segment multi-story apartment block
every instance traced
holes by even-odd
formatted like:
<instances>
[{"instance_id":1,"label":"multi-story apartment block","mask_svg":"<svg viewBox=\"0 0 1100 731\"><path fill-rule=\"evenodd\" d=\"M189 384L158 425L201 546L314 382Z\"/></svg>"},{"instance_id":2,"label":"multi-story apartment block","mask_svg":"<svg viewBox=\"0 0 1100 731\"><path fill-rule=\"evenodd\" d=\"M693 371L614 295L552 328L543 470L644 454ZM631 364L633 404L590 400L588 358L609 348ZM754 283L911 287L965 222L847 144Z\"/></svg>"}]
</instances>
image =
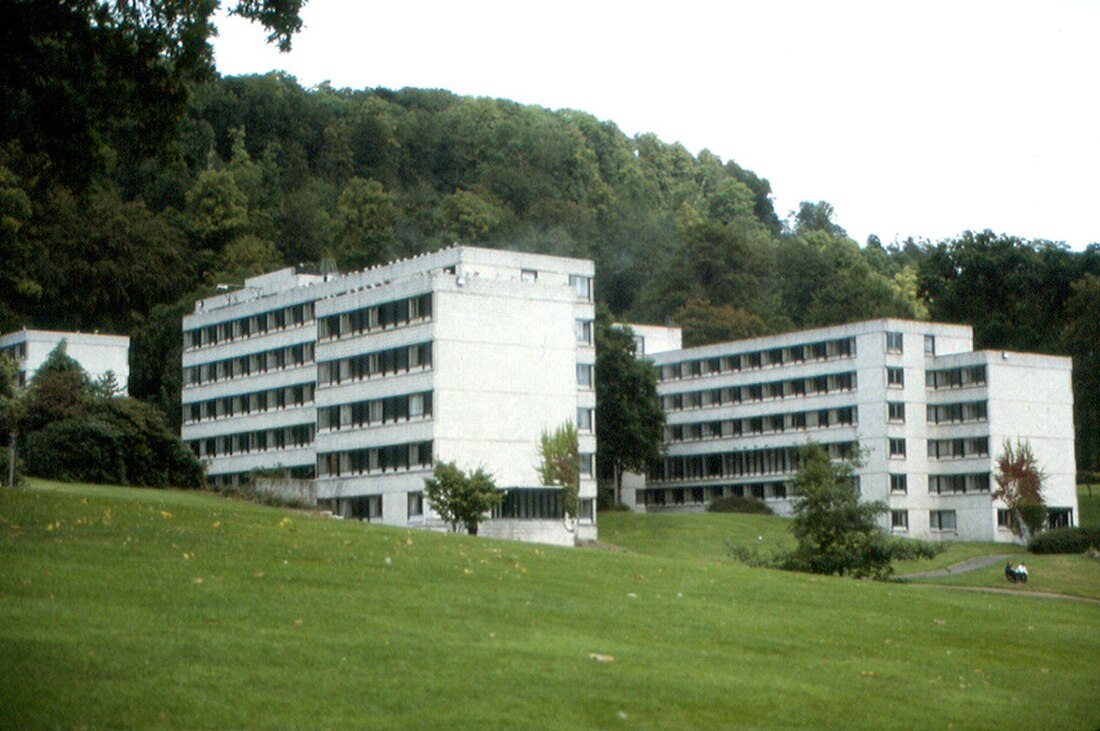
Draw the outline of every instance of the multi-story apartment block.
<instances>
[{"instance_id":1,"label":"multi-story apartment block","mask_svg":"<svg viewBox=\"0 0 1100 731\"><path fill-rule=\"evenodd\" d=\"M201 301L184 321L183 439L207 462L209 479L215 484L241 481L254 469L285 467L292 476L315 480L318 501L340 515L398 525L437 525L422 492L435 460L454 461L462 468L484 467L507 493L482 534L571 543L573 525L562 520L558 489L539 485L537 447L541 433L573 420L579 430L581 513L575 536L595 538L593 264L589 261L460 246L343 275L305 275L288 269L248 279L242 289Z\"/></svg>"},{"instance_id":2,"label":"multi-story apartment block","mask_svg":"<svg viewBox=\"0 0 1100 731\"><path fill-rule=\"evenodd\" d=\"M129 337L125 336L94 333L64 332L25 329L0 336L0 354L7 354L15 360L18 368L19 386L26 386L49 355L64 340L66 344L66 354L78 362L93 381L112 373L121 394L127 393L129 372Z\"/></svg>"},{"instance_id":3,"label":"multi-story apartment block","mask_svg":"<svg viewBox=\"0 0 1100 731\"><path fill-rule=\"evenodd\" d=\"M1044 492L1051 525L1075 525L1077 512L1070 358L1010 352L973 351L971 327L889 319L850 324L650 355L659 373L659 396L667 415L666 453L651 465L646 484L623 496L639 510L700 509L717 497L733 494L765 499L780 515L790 513L789 483L799 465L799 447L812 439L836 457L860 455L862 465L857 471L861 496L889 504L888 526L898 534L934 539L1013 540L1004 506L991 499L996 462L1005 441L1028 440L1047 476Z\"/></svg>"}]
</instances>

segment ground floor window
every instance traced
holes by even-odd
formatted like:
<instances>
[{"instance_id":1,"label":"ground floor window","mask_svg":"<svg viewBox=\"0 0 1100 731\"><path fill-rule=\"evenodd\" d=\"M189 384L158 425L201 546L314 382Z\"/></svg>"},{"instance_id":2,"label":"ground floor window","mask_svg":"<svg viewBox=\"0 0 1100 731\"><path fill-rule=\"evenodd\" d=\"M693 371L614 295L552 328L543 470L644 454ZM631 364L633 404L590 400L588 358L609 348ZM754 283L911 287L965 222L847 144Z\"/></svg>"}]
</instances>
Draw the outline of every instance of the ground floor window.
<instances>
[{"instance_id":1,"label":"ground floor window","mask_svg":"<svg viewBox=\"0 0 1100 731\"><path fill-rule=\"evenodd\" d=\"M891 525L892 529L901 530L908 530L909 524L907 510L891 510Z\"/></svg>"},{"instance_id":2,"label":"ground floor window","mask_svg":"<svg viewBox=\"0 0 1100 731\"><path fill-rule=\"evenodd\" d=\"M417 491L407 493L407 509L409 518L423 517L424 513L424 499L423 492Z\"/></svg>"},{"instance_id":3,"label":"ground floor window","mask_svg":"<svg viewBox=\"0 0 1100 731\"><path fill-rule=\"evenodd\" d=\"M501 503L493 508L492 515L493 519L559 519L564 517L564 506L561 499L561 488L537 488L535 489L511 489L506 491Z\"/></svg>"},{"instance_id":4,"label":"ground floor window","mask_svg":"<svg viewBox=\"0 0 1100 731\"><path fill-rule=\"evenodd\" d=\"M1047 510L1048 522L1048 528L1053 529L1071 527L1073 522L1072 519L1072 508L1056 508L1052 507Z\"/></svg>"},{"instance_id":5,"label":"ground floor window","mask_svg":"<svg viewBox=\"0 0 1100 731\"><path fill-rule=\"evenodd\" d=\"M930 527L932 530L945 531L955 531L957 527L956 516L956 511L952 510L943 510L939 511L930 511Z\"/></svg>"},{"instance_id":6,"label":"ground floor window","mask_svg":"<svg viewBox=\"0 0 1100 731\"><path fill-rule=\"evenodd\" d=\"M1003 529L1011 529L1013 524L1011 513L1008 509L1002 509L997 509L997 527Z\"/></svg>"},{"instance_id":7,"label":"ground floor window","mask_svg":"<svg viewBox=\"0 0 1100 731\"><path fill-rule=\"evenodd\" d=\"M586 522L592 522L595 518L595 501L590 498L586 499L581 499L579 502L579 519Z\"/></svg>"},{"instance_id":8,"label":"ground floor window","mask_svg":"<svg viewBox=\"0 0 1100 731\"><path fill-rule=\"evenodd\" d=\"M381 519L382 515L382 495L364 495L344 499L345 505L345 512L344 514L352 518L366 521Z\"/></svg>"}]
</instances>

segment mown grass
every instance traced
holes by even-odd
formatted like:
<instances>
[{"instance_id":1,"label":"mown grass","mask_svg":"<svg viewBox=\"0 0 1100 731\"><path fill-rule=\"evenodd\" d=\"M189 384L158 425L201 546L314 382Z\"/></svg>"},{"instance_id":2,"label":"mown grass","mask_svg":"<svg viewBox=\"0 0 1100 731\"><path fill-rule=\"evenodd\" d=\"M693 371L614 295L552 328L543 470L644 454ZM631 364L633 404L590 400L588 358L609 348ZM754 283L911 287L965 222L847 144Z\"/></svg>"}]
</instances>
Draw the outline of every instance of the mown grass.
<instances>
[{"instance_id":1,"label":"mown grass","mask_svg":"<svg viewBox=\"0 0 1100 731\"><path fill-rule=\"evenodd\" d=\"M195 493L34 483L30 490L0 493L0 711L5 727L347 728L351 727L628 728L812 727L817 728L1095 728L1100 722L1096 688L1100 680L1100 608L1093 605L747 569L732 562L551 548L342 522Z\"/></svg>"}]
</instances>

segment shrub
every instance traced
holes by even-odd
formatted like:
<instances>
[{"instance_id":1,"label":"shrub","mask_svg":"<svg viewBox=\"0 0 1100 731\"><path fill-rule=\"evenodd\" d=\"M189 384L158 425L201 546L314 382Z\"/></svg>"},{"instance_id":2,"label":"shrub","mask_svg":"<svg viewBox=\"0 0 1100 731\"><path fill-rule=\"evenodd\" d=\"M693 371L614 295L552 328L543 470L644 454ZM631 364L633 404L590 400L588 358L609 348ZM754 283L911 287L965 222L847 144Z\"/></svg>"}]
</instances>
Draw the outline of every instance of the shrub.
<instances>
[{"instance_id":1,"label":"shrub","mask_svg":"<svg viewBox=\"0 0 1100 731\"><path fill-rule=\"evenodd\" d=\"M1086 527L1074 527L1054 529L1043 532L1033 538L1028 545L1028 549L1031 553L1040 554L1077 554L1086 552L1091 548L1100 548L1100 526L1090 526Z\"/></svg>"},{"instance_id":2,"label":"shrub","mask_svg":"<svg viewBox=\"0 0 1100 731\"><path fill-rule=\"evenodd\" d=\"M774 512L764 501L754 498L732 495L712 500L707 506L707 512L747 513L760 514L774 514Z\"/></svg>"},{"instance_id":3,"label":"shrub","mask_svg":"<svg viewBox=\"0 0 1100 731\"><path fill-rule=\"evenodd\" d=\"M29 474L49 479L114 484L127 484L124 452L127 446L122 434L111 425L98 420L68 419L49 423L27 436L22 452Z\"/></svg>"}]
</instances>

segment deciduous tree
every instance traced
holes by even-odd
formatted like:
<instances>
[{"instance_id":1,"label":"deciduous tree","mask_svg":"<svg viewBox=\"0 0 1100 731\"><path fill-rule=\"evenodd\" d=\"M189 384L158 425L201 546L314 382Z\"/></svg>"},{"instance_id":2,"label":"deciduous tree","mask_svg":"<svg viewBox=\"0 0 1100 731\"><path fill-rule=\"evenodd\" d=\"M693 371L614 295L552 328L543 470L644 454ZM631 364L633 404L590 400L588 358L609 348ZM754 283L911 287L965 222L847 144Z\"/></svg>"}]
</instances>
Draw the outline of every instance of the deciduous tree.
<instances>
[{"instance_id":1,"label":"deciduous tree","mask_svg":"<svg viewBox=\"0 0 1100 731\"><path fill-rule=\"evenodd\" d=\"M621 477L623 470L644 471L649 461L658 455L661 447L665 417L657 396L655 371L651 363L636 356L633 332L627 327L614 327L607 312L601 310L596 322L596 398L597 462L613 471L616 501L621 499Z\"/></svg>"},{"instance_id":2,"label":"deciduous tree","mask_svg":"<svg viewBox=\"0 0 1100 731\"><path fill-rule=\"evenodd\" d=\"M1046 509L1042 495L1045 476L1037 461L1030 443L1026 441L1017 441L1015 447L1007 439L997 460L997 470L993 475L998 487L992 494L993 500L1001 500L1010 512L1010 528L1018 537L1025 537L1024 530L1031 537L1042 530L1046 519Z\"/></svg>"},{"instance_id":3,"label":"deciduous tree","mask_svg":"<svg viewBox=\"0 0 1100 731\"><path fill-rule=\"evenodd\" d=\"M571 518L576 518L579 513L579 458L578 435L576 425L570 420L552 430L542 430L538 451L541 461L538 467L540 479L544 486L560 486L563 505L566 515Z\"/></svg>"},{"instance_id":4,"label":"deciduous tree","mask_svg":"<svg viewBox=\"0 0 1100 731\"><path fill-rule=\"evenodd\" d=\"M470 535L477 535L479 524L487 513L502 500L503 494L497 491L492 475L479 468L465 473L452 462L436 461L432 477L425 478L425 494L432 508L455 532L461 524Z\"/></svg>"}]
</instances>

